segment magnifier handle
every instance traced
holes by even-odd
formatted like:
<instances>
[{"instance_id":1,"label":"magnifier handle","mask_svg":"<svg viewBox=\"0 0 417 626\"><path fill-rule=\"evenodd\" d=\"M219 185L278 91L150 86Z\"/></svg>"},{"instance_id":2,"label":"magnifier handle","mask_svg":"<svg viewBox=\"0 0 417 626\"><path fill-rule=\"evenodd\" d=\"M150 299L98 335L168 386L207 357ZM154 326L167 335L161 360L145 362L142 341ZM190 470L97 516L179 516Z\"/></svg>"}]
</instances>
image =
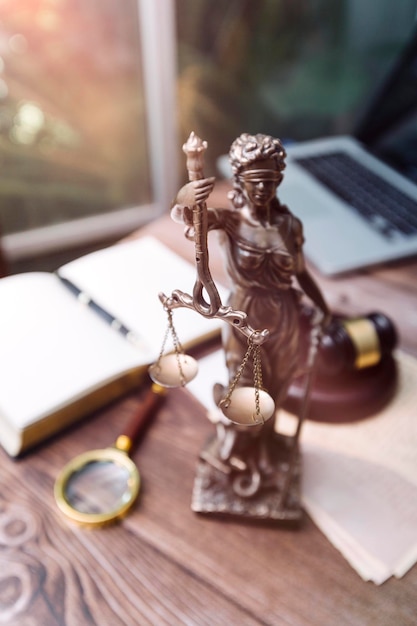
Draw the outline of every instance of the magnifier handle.
<instances>
[{"instance_id":1,"label":"magnifier handle","mask_svg":"<svg viewBox=\"0 0 417 626\"><path fill-rule=\"evenodd\" d=\"M115 446L119 449L129 453L134 444L138 443L140 437L143 433L150 420L156 413L163 401L167 392L166 388L154 382L151 387L147 392L131 422L126 427L123 434L118 437Z\"/></svg>"}]
</instances>

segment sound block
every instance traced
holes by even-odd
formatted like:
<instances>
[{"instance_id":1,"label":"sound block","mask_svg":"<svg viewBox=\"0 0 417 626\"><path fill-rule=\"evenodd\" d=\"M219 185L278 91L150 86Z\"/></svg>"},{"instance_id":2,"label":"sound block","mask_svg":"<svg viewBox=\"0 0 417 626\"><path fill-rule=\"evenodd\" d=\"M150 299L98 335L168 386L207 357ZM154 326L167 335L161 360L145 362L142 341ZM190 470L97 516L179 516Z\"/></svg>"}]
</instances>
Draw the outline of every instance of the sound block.
<instances>
[{"instance_id":1,"label":"sound block","mask_svg":"<svg viewBox=\"0 0 417 626\"><path fill-rule=\"evenodd\" d=\"M377 365L360 370L344 373L338 376L324 375L318 373L314 378L311 392L308 419L323 422L339 423L356 421L366 418L383 409L395 393L397 382L397 369L394 357L386 354ZM304 396L305 375L296 379L290 388L283 408L292 413L299 415Z\"/></svg>"}]
</instances>

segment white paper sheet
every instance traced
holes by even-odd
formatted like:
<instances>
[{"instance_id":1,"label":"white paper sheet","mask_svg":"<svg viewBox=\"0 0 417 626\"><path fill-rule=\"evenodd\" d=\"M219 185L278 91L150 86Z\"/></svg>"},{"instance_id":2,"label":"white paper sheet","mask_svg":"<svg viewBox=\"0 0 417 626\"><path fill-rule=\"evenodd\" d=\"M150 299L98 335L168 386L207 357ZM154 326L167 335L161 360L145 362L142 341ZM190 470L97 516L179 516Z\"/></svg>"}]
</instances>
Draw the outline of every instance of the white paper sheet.
<instances>
[{"instance_id":1,"label":"white paper sheet","mask_svg":"<svg viewBox=\"0 0 417 626\"><path fill-rule=\"evenodd\" d=\"M399 385L396 396L383 411L367 419L350 424L329 424L306 421L301 434L301 446L303 454L303 501L305 508L317 525L363 579L380 585L392 575L402 577L417 560L417 360L403 353L398 353ZM201 360L198 377L189 385L189 389L210 412L216 409L210 391L214 382L226 382L227 378L223 353L219 351ZM296 423L295 417L279 410L277 418L277 429L293 433Z\"/></svg>"}]
</instances>

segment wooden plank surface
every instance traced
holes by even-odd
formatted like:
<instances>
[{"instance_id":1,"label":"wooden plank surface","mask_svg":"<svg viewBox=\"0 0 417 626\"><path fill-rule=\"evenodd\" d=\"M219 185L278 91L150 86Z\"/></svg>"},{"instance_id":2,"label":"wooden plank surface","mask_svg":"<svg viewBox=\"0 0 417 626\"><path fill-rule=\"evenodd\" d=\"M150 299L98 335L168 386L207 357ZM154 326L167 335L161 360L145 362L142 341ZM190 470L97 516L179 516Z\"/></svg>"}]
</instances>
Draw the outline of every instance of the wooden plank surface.
<instances>
[{"instance_id":1,"label":"wooden plank surface","mask_svg":"<svg viewBox=\"0 0 417 626\"><path fill-rule=\"evenodd\" d=\"M417 617L417 566L410 570L401 580L391 579L379 587L363 581L306 515L298 531L222 520L193 514L190 507L196 461L201 447L213 431L200 404L185 390L173 390L134 456L142 475L143 489L133 512L117 525L98 530L81 529L61 517L53 500L53 483L64 463L83 451L112 444L137 407L141 392L133 393L15 462L0 450L0 622L14 626L164 625L217 626L228 625L311 626L415 626ZM417 355L415 332L417 307L416 262L411 262L375 272L364 272L349 278L333 280L318 278L332 306L352 314L377 309L389 314L401 330L401 346ZM165 217L142 231L155 234L185 256L193 257L192 245L183 242L181 226L175 226ZM212 260L215 276L225 278L214 239Z\"/></svg>"},{"instance_id":2,"label":"wooden plank surface","mask_svg":"<svg viewBox=\"0 0 417 626\"><path fill-rule=\"evenodd\" d=\"M417 611L417 568L412 569L401 581L390 580L381 587L363 582L307 517L299 531L219 520L191 513L190 502L196 457L211 428L199 404L184 390L174 390L135 456L143 481L143 490L135 510L118 525L98 530L79 528L61 517L55 506L52 493L54 478L64 463L78 453L92 447L104 447L113 441L136 407L137 397L133 394L23 459L13 462L1 455L2 478L1 495L0 561L2 565L0 588L0 620L10 612L11 624L75 624L187 624L198 625L225 624L341 625L376 624L385 626L414 624Z\"/></svg>"}]
</instances>

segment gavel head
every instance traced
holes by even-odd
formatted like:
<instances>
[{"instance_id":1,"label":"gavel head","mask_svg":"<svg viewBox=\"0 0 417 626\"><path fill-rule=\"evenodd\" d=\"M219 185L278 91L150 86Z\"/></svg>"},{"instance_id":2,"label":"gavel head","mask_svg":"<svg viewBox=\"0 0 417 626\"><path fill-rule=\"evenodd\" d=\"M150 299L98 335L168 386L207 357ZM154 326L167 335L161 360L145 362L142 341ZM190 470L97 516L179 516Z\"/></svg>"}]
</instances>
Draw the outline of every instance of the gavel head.
<instances>
[{"instance_id":1,"label":"gavel head","mask_svg":"<svg viewBox=\"0 0 417 626\"><path fill-rule=\"evenodd\" d=\"M327 376L335 376L345 372L358 370L375 366L386 356L392 353L397 344L398 337L394 324L386 315L378 312L373 312L365 316L347 318L338 315L334 315L330 324L321 339L317 365L318 372ZM308 334L309 320L311 320L311 310L306 308L302 314L302 331Z\"/></svg>"}]
</instances>

